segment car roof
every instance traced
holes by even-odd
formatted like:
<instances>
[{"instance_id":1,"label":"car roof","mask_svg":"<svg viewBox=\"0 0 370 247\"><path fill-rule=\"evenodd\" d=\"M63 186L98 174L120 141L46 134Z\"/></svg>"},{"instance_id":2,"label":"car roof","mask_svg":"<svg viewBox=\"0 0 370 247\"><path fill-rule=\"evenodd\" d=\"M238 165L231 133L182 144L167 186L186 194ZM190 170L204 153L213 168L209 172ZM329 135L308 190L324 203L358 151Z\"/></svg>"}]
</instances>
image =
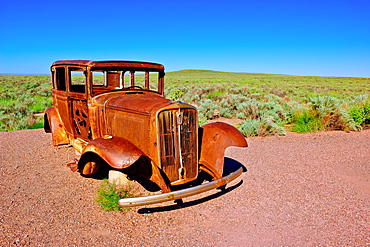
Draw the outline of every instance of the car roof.
<instances>
[{"instance_id":1,"label":"car roof","mask_svg":"<svg viewBox=\"0 0 370 247\"><path fill-rule=\"evenodd\" d=\"M123 68L127 67L128 68L147 68L151 69L164 70L164 66L162 64L156 63L137 61L112 60L104 61L79 60L60 60L53 63L52 66L70 65L83 66L87 66L93 68L103 68L108 67Z\"/></svg>"}]
</instances>

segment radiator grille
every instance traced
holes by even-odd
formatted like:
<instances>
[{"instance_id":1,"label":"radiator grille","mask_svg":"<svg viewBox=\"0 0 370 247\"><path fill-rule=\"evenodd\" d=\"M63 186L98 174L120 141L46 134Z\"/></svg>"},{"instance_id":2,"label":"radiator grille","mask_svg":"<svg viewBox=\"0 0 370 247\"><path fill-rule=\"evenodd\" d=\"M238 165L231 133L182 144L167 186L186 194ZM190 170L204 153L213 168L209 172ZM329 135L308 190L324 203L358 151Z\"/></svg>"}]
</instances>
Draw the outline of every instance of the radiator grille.
<instances>
[{"instance_id":1,"label":"radiator grille","mask_svg":"<svg viewBox=\"0 0 370 247\"><path fill-rule=\"evenodd\" d=\"M160 112L158 116L159 136L159 147L161 167L168 177L171 182L181 181L185 182L196 178L198 173L197 154L197 114L195 109L175 109L173 110L167 110Z\"/></svg>"}]
</instances>

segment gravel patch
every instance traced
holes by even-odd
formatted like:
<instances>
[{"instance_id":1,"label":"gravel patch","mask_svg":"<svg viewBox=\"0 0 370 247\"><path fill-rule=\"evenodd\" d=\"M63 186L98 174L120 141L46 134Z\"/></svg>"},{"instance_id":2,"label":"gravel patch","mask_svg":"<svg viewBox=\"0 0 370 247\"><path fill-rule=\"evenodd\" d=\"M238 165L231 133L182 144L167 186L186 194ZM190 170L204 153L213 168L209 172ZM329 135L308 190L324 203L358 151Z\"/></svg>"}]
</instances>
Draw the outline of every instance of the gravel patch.
<instances>
[{"instance_id":1,"label":"gravel patch","mask_svg":"<svg viewBox=\"0 0 370 247\"><path fill-rule=\"evenodd\" d=\"M232 148L227 149L227 156L243 164L247 170L241 177L228 186L226 192L216 190L184 199L184 204L178 205L171 202L134 208L123 212L105 212L94 201L101 180L83 178L77 173L69 170L65 165L76 157L75 151L70 147L52 147L51 136L40 130L25 130L0 133L0 186L1 190L0 205L0 246L209 246L365 246L370 244L370 130L359 132L324 132L309 134L288 133L286 137L257 137L248 139L248 149Z\"/></svg>"}]
</instances>

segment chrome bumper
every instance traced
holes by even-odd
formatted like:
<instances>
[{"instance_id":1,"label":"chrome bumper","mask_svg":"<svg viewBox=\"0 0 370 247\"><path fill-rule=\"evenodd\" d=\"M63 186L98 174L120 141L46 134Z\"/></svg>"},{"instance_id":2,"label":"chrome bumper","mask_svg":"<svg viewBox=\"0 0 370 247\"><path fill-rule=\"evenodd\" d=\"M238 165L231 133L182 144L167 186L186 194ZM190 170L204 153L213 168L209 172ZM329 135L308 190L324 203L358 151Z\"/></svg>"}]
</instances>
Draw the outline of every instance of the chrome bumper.
<instances>
[{"instance_id":1,"label":"chrome bumper","mask_svg":"<svg viewBox=\"0 0 370 247\"><path fill-rule=\"evenodd\" d=\"M220 179L193 187L161 194L141 197L125 198L118 200L119 205L123 207L130 207L147 205L152 204L159 203L172 200L175 200L190 196L205 192L222 186L234 180L242 174L243 168L241 167L236 171Z\"/></svg>"}]
</instances>

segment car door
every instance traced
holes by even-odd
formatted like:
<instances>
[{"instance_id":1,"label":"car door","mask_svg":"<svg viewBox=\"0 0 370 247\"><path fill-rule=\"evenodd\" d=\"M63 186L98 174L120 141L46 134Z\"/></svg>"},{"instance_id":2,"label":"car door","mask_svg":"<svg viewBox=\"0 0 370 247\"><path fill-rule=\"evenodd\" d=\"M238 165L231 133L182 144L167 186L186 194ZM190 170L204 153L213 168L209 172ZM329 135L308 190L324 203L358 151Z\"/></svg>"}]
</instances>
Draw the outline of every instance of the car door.
<instances>
[{"instance_id":1,"label":"car door","mask_svg":"<svg viewBox=\"0 0 370 247\"><path fill-rule=\"evenodd\" d=\"M74 66L68 66L69 93L69 97L68 97L71 116L71 124L73 127L74 137L82 139L88 142L91 138L91 133L89 117L89 113L87 101L87 78L86 67L80 66L82 67Z\"/></svg>"}]
</instances>

